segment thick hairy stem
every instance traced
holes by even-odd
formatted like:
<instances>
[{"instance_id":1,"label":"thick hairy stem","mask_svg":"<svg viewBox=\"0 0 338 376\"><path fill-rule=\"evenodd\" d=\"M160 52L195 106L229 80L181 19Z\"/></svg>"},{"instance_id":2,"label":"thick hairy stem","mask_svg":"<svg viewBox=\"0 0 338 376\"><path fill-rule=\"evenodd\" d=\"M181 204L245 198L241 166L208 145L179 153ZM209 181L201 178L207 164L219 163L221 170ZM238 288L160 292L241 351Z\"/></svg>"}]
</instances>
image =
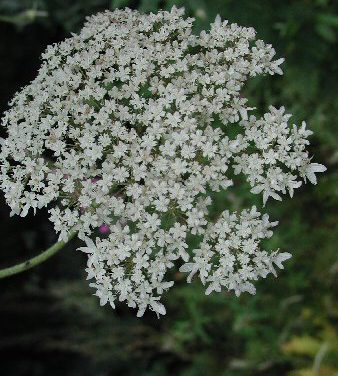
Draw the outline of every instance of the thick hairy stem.
<instances>
[{"instance_id":1,"label":"thick hairy stem","mask_svg":"<svg viewBox=\"0 0 338 376\"><path fill-rule=\"evenodd\" d=\"M62 241L57 242L52 246L38 255L22 263L4 269L0 269L0 279L4 278L23 272L36 266L42 263L47 260L55 254L65 246L69 240L71 240L77 233L76 231L72 231L69 236L68 240L66 242Z\"/></svg>"}]
</instances>

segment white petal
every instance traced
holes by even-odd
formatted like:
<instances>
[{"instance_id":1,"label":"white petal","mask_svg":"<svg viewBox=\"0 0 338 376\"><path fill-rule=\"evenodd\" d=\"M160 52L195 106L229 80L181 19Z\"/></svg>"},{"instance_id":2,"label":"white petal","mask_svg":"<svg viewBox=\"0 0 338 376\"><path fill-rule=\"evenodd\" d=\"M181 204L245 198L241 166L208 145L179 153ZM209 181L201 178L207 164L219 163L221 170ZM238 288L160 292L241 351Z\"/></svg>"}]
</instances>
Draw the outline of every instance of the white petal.
<instances>
[{"instance_id":1,"label":"white petal","mask_svg":"<svg viewBox=\"0 0 338 376\"><path fill-rule=\"evenodd\" d=\"M241 108L239 111L241 116L243 120L248 120L247 109L245 108Z\"/></svg>"},{"instance_id":2,"label":"white petal","mask_svg":"<svg viewBox=\"0 0 338 376\"><path fill-rule=\"evenodd\" d=\"M150 304L153 309L156 313L158 313L162 315L165 315L166 314L166 310L163 304L160 303L156 301L152 301Z\"/></svg>"},{"instance_id":3,"label":"white petal","mask_svg":"<svg viewBox=\"0 0 338 376\"><path fill-rule=\"evenodd\" d=\"M324 165L316 163L311 163L310 166L311 172L323 172L327 170L327 169Z\"/></svg>"},{"instance_id":4,"label":"white petal","mask_svg":"<svg viewBox=\"0 0 338 376\"><path fill-rule=\"evenodd\" d=\"M283 253L276 254L278 255L273 259L273 261L280 269L284 269L284 265L283 267L282 263L283 262L291 258L292 256L291 254L287 252L283 252Z\"/></svg>"},{"instance_id":5,"label":"white petal","mask_svg":"<svg viewBox=\"0 0 338 376\"><path fill-rule=\"evenodd\" d=\"M282 200L281 196L277 194L278 193L272 191L271 193L270 191L270 196L275 199L279 201L283 201Z\"/></svg>"},{"instance_id":6,"label":"white petal","mask_svg":"<svg viewBox=\"0 0 338 376\"><path fill-rule=\"evenodd\" d=\"M146 306L142 307L139 307L139 309L137 313L137 317L141 317L143 316L145 312Z\"/></svg>"},{"instance_id":7,"label":"white petal","mask_svg":"<svg viewBox=\"0 0 338 376\"><path fill-rule=\"evenodd\" d=\"M219 14L217 14L214 22L217 26L220 26L222 21L221 22L221 18Z\"/></svg>"},{"instance_id":8,"label":"white petal","mask_svg":"<svg viewBox=\"0 0 338 376\"><path fill-rule=\"evenodd\" d=\"M192 263L185 263L187 264L183 264L179 269L180 272L188 272L192 271L193 267L194 264Z\"/></svg>"},{"instance_id":9,"label":"white petal","mask_svg":"<svg viewBox=\"0 0 338 376\"><path fill-rule=\"evenodd\" d=\"M253 187L250 191L251 193L258 194L262 192L264 188L264 185L260 185Z\"/></svg>"},{"instance_id":10,"label":"white petal","mask_svg":"<svg viewBox=\"0 0 338 376\"><path fill-rule=\"evenodd\" d=\"M317 184L317 179L315 175L315 173L322 172L326 171L326 167L324 165L316 163L312 163L308 165L306 169L306 176L312 184Z\"/></svg>"}]
</instances>

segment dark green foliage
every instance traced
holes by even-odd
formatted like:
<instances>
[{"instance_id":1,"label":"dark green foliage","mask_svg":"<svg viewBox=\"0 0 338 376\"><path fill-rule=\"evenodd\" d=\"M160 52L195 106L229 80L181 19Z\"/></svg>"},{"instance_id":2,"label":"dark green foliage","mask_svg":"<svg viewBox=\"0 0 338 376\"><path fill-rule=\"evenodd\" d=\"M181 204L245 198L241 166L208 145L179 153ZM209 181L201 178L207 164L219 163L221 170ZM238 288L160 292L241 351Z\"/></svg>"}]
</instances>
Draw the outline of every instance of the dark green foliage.
<instances>
[{"instance_id":1,"label":"dark green foliage","mask_svg":"<svg viewBox=\"0 0 338 376\"><path fill-rule=\"evenodd\" d=\"M272 43L279 57L285 56L284 76L254 79L246 88L247 94L259 113L266 111L268 105L285 106L298 124L304 118L314 132L311 149L316 161L328 166L328 171L320 176L318 186L305 186L296 192L294 199L268 203L267 208L273 220L280 219L280 225L266 247L273 249L279 247L294 254L277 280L272 277L257 284L257 295L237 298L225 293L206 296L197 281L188 286L179 272L174 275L176 285L166 296L167 315L159 321L149 313L140 320L123 305L114 311L107 307L101 308L85 280L85 256L74 250L78 244L73 243L54 258L30 272L0 282L0 375L58 375L71 376L112 375L163 376L172 375L195 376L203 375L242 376L338 376L338 296L337 175L338 63L338 3L332 0L261 1L243 0L145 0L139 1L117 0L49 0L42 1L0 0L0 55L1 73L0 106L3 111L13 93L33 78L39 65L39 55L47 44L61 40L80 27L86 16L107 8L128 6L146 11L169 8L173 5L185 6L188 15L196 17L196 32L207 26L218 14L232 22L256 28L259 38ZM9 211L1 198L0 265L4 267L27 258L56 241L45 213L23 219L9 216ZM253 201L247 186L238 179L227 194L215 194L213 216L222 208L237 209L249 204L261 205L260 200ZM190 243L196 245L200 239L193 237ZM149 94L144 86L144 96Z\"/></svg>"}]
</instances>

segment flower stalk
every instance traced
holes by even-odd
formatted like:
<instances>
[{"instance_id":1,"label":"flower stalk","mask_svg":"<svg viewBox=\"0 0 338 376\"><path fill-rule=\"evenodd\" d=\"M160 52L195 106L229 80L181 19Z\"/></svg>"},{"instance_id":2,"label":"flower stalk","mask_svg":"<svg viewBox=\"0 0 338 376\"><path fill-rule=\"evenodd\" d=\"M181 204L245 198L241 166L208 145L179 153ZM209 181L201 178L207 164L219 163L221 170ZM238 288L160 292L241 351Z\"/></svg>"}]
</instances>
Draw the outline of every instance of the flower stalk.
<instances>
[{"instance_id":1,"label":"flower stalk","mask_svg":"<svg viewBox=\"0 0 338 376\"><path fill-rule=\"evenodd\" d=\"M60 241L56 243L38 255L28 260L10 267L4 269L0 269L0 279L12 276L21 273L34 267L44 262L54 255L64 247L78 232L74 231L70 233L67 241Z\"/></svg>"}]
</instances>

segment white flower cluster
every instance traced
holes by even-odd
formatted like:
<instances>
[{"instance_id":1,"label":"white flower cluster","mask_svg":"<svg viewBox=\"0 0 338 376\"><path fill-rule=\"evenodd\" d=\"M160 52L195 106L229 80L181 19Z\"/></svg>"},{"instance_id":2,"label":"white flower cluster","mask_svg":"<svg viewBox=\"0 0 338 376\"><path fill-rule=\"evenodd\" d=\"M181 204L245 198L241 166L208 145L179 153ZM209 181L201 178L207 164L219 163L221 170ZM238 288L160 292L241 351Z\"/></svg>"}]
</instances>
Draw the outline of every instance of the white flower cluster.
<instances>
[{"instance_id":1,"label":"white flower cluster","mask_svg":"<svg viewBox=\"0 0 338 376\"><path fill-rule=\"evenodd\" d=\"M264 278L270 273L276 274L273 264L276 264L279 268L283 269L282 262L290 258L290 254L285 252L283 253L274 252L269 254L265 251L261 251L259 247L259 243L262 239L271 237L273 233L270 228L276 226L278 222L269 222L267 213L261 217L255 206L249 210L243 210L239 215L225 211L216 222L208 225L199 249L194 249L194 256L192 262L185 263L179 270L183 272L190 272L188 279L188 283L198 271L203 284L209 283L205 294L209 294L213 291L220 292L222 285L229 290L234 290L237 296L246 291L252 294L255 294L255 286L249 281L256 281L259 277Z\"/></svg>"},{"instance_id":2,"label":"white flower cluster","mask_svg":"<svg viewBox=\"0 0 338 376\"><path fill-rule=\"evenodd\" d=\"M284 113L284 107L277 109L271 106L269 113L266 113L262 119L258 119L254 116L250 116L249 120L244 120L240 122L244 129L244 139L246 143L246 150L242 153L234 158L234 166L236 174L243 173L247 176L247 179L252 187L251 192L256 194L263 192L263 199L264 205L270 196L277 200L282 200L281 196L277 192L285 194L287 190L292 198L294 189L300 187L302 183L298 178L298 175L306 181L307 177L313 185L317 183L316 179L315 172L322 172L326 170L325 166L315 163L311 163L306 148L309 143L307 137L313 133L306 129L306 124L302 121L302 125L299 129L295 124L291 129L287 123L291 115Z\"/></svg>"},{"instance_id":3,"label":"white flower cluster","mask_svg":"<svg viewBox=\"0 0 338 376\"><path fill-rule=\"evenodd\" d=\"M207 292L220 291L223 286L238 294L242 291L254 292L253 281L274 271L273 263L280 267L290 254L260 251L258 241L271 236L271 223L254 208L238 213L223 212L214 224L209 217L210 191L225 190L233 184L231 175L241 173L246 175L254 193L263 193L264 203L269 196L276 199L300 186L299 177L316 183L314 172L325 171L324 166L312 163L305 148L309 133L304 126L291 128L283 109L270 108L270 112L260 119L248 115L247 99L242 96L241 90L247 78L261 74L281 74L280 65L284 59L273 60L275 52L271 45L255 39L255 30L224 22L218 17L208 30L192 35L192 18L184 18L184 10L173 7L170 12L164 11L147 15L129 9L100 13L89 18L80 33L60 43L48 47L42 57L43 63L35 80L16 94L1 123L7 128L8 137L1 142L0 162L1 166L0 185L13 214L26 215L29 209L41 208L53 203L49 216L61 239L67 239L70 230L75 228L87 245L82 250L88 253L88 275L102 304L119 300L139 309L139 316L149 307L158 314L165 314L165 308L159 301L161 294L174 283L165 279L167 271L181 258L184 262L180 270L200 275L202 282L208 284ZM190 261L186 236L202 237L199 249L194 250ZM96 237L96 229L103 225L106 237ZM241 129L237 136L229 137L234 126Z\"/></svg>"}]
</instances>

